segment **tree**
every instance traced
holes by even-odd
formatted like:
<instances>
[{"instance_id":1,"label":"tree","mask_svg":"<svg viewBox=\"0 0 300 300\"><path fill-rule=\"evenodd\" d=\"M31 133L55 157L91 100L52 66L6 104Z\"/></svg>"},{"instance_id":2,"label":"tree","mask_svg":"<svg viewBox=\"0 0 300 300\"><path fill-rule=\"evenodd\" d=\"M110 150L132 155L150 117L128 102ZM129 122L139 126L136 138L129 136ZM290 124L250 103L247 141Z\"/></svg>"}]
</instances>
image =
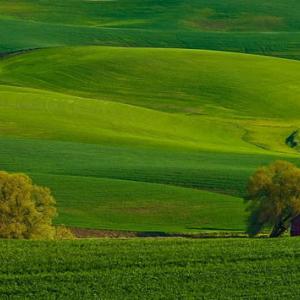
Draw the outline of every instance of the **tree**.
<instances>
[{"instance_id":1,"label":"tree","mask_svg":"<svg viewBox=\"0 0 300 300\"><path fill-rule=\"evenodd\" d=\"M0 238L27 239L51 239L55 237L55 229L52 225L52 220L56 213L55 201L48 188L41 187L33 184L31 179L24 174L10 174L6 172L0 172Z\"/></svg>"},{"instance_id":2,"label":"tree","mask_svg":"<svg viewBox=\"0 0 300 300\"><path fill-rule=\"evenodd\" d=\"M283 234L289 227L292 219L300 214L300 169L288 162L284 161L276 161L276 162L267 167L261 167L250 177L247 189L247 195L245 198L249 205L247 209L250 213L248 220L247 232L252 236L256 235L266 227L274 227L269 237L277 237Z\"/></svg>"}]
</instances>

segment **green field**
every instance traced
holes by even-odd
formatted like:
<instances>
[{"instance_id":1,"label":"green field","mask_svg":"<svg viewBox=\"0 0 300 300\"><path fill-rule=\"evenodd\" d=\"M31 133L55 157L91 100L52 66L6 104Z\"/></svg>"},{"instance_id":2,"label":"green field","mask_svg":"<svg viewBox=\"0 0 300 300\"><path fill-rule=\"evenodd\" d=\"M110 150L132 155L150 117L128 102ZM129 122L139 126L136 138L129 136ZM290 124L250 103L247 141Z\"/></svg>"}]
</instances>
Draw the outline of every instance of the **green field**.
<instances>
[{"instance_id":1,"label":"green field","mask_svg":"<svg viewBox=\"0 0 300 300\"><path fill-rule=\"evenodd\" d=\"M49 242L17 241L1 241L0 245L1 259L0 274L0 299L146 299L159 299L163 298L174 299L298 299L300 240L288 238L275 240L261 239L217 239L213 240L157 239L98 240Z\"/></svg>"},{"instance_id":2,"label":"green field","mask_svg":"<svg viewBox=\"0 0 300 300\"><path fill-rule=\"evenodd\" d=\"M58 214L53 223L72 227L75 232L124 238L81 239L54 241L0 240L0 299L299 299L300 240L286 237L280 239L244 238L247 215L244 199L248 177L259 167L283 158L300 166L299 147L291 148L285 140L300 127L300 2L295 0L66 0L0 0L0 170L27 173L37 184L49 187L57 200ZM241 238L194 239L198 237L236 236ZM152 236L152 238L129 238L133 236ZM153 238L155 236L173 236L173 238ZM192 235L193 239L177 238Z\"/></svg>"},{"instance_id":3,"label":"green field","mask_svg":"<svg viewBox=\"0 0 300 300\"><path fill-rule=\"evenodd\" d=\"M298 59L300 58L300 25L299 18L300 6L298 1L294 0L258 1L227 0L221 2L217 0L169 0L165 1L157 0L88 1L76 0L60 1L24 0L0 0L0 51L8 51L32 48L61 46L96 45L191 48L198 49L224 50L277 56Z\"/></svg>"},{"instance_id":4,"label":"green field","mask_svg":"<svg viewBox=\"0 0 300 300\"><path fill-rule=\"evenodd\" d=\"M0 240L0 299L299 299L300 240L294 238L268 239L229 238L195 239L196 236L245 236L247 214L244 199L248 177L259 167L280 159L288 160L300 166L299 147L291 148L285 140L300 127L300 2L295 0L66 0L0 0L0 169L11 172L26 172L37 184L50 187L57 201L58 215L53 222L83 232L115 236L119 234L122 238L50 241ZM173 236L173 238L128 238L131 236ZM194 239L178 238L192 235Z\"/></svg>"},{"instance_id":5,"label":"green field","mask_svg":"<svg viewBox=\"0 0 300 300\"><path fill-rule=\"evenodd\" d=\"M0 163L3 169L10 171L21 171L30 174L36 182L50 187L57 199L60 213L56 222L79 227L141 231L192 232L212 230L243 231L245 227L245 209L242 198L248 177L258 166L283 158L299 163L297 151L285 145L285 139L296 129L300 127L298 117L300 110L300 69L299 61L223 52L171 49L98 47L93 46L46 49L5 57L0 62L0 125L1 131L0 146Z\"/></svg>"}]
</instances>

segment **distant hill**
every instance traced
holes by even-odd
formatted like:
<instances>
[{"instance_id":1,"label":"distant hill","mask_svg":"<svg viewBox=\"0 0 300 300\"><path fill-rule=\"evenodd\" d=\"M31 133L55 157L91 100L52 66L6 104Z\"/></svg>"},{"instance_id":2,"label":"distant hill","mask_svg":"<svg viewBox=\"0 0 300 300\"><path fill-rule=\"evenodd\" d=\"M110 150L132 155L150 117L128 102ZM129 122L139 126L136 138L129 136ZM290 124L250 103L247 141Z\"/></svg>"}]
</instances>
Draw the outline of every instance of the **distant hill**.
<instances>
[{"instance_id":1,"label":"distant hill","mask_svg":"<svg viewBox=\"0 0 300 300\"><path fill-rule=\"evenodd\" d=\"M108 1L92 1L72 0L66 1L2 0L0 4L0 51L10 51L18 49L70 45L104 45L191 48L200 49L223 50L270 55L296 59L300 59L300 6L299 1L292 0L258 1L227 0L223 1L195 0L150 0L140 1L136 0Z\"/></svg>"}]
</instances>

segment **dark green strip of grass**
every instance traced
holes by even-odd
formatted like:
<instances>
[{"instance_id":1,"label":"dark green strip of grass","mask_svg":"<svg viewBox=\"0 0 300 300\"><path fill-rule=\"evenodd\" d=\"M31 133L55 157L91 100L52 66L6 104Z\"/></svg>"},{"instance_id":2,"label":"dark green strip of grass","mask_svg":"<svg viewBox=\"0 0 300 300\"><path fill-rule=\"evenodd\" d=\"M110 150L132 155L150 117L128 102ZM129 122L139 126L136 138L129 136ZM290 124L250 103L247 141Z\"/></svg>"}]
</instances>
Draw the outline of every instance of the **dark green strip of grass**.
<instances>
[{"instance_id":1,"label":"dark green strip of grass","mask_svg":"<svg viewBox=\"0 0 300 300\"><path fill-rule=\"evenodd\" d=\"M94 45L140 47L180 48L197 49L218 50L267 55L295 59L300 59L300 44L299 40L300 33L296 32L261 33L217 32L205 32L180 30L176 31L165 31L141 29L112 28L102 28L82 26L71 26L33 22L29 22L21 20L0 19L0 52L5 52L25 49L64 46Z\"/></svg>"},{"instance_id":2,"label":"dark green strip of grass","mask_svg":"<svg viewBox=\"0 0 300 300\"><path fill-rule=\"evenodd\" d=\"M0 241L0 297L12 299L155 299L298 299L298 287L300 283L300 240L288 238L274 240L264 239L219 239L213 240L159 239L98 240L80 241L43 242L23 241Z\"/></svg>"}]
</instances>

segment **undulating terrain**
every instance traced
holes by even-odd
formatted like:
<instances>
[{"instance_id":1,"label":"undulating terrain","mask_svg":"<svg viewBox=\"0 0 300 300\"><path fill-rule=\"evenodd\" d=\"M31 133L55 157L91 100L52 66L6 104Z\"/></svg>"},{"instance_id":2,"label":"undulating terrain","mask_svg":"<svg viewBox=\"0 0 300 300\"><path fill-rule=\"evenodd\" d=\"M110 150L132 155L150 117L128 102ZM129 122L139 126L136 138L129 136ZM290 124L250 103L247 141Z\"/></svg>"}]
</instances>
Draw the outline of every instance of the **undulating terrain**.
<instances>
[{"instance_id":1,"label":"undulating terrain","mask_svg":"<svg viewBox=\"0 0 300 300\"><path fill-rule=\"evenodd\" d=\"M245 227L245 207L243 197L248 176L259 166L282 158L298 163L298 152L284 142L300 125L298 118L300 111L300 78L299 7L298 1L224 1L189 0L173 1L82 1L76 0L64 1L0 0L0 7L0 120L0 165L3 170L29 173L36 182L50 187L58 201L59 213L56 223L76 227L141 231L184 232L213 231L243 231Z\"/></svg>"},{"instance_id":2,"label":"undulating terrain","mask_svg":"<svg viewBox=\"0 0 300 300\"><path fill-rule=\"evenodd\" d=\"M21 54L4 57L0 62L0 79L1 131L0 164L5 170L27 172L39 183L51 187L58 201L60 214L56 222L79 227L149 231L189 232L203 230L243 230L245 218L243 196L248 176L260 165L281 158L298 161L297 151L287 146L284 141L300 125L297 117L300 111L300 62L291 60L233 53L198 50L171 49L123 48L92 46L36 50Z\"/></svg>"},{"instance_id":3,"label":"undulating terrain","mask_svg":"<svg viewBox=\"0 0 300 300\"><path fill-rule=\"evenodd\" d=\"M299 240L292 238L272 239L240 239L128 238L132 236L189 236L194 233L203 236L243 236L247 215L244 198L248 177L260 166L282 158L299 165L300 89L300 2L295 0L18 0L0 0L0 170L28 173L37 184L50 187L57 201L58 213L55 223L82 230L106 230L107 235L120 233L127 238L57 241L0 241L0 299L298 299L299 273Z\"/></svg>"}]
</instances>

